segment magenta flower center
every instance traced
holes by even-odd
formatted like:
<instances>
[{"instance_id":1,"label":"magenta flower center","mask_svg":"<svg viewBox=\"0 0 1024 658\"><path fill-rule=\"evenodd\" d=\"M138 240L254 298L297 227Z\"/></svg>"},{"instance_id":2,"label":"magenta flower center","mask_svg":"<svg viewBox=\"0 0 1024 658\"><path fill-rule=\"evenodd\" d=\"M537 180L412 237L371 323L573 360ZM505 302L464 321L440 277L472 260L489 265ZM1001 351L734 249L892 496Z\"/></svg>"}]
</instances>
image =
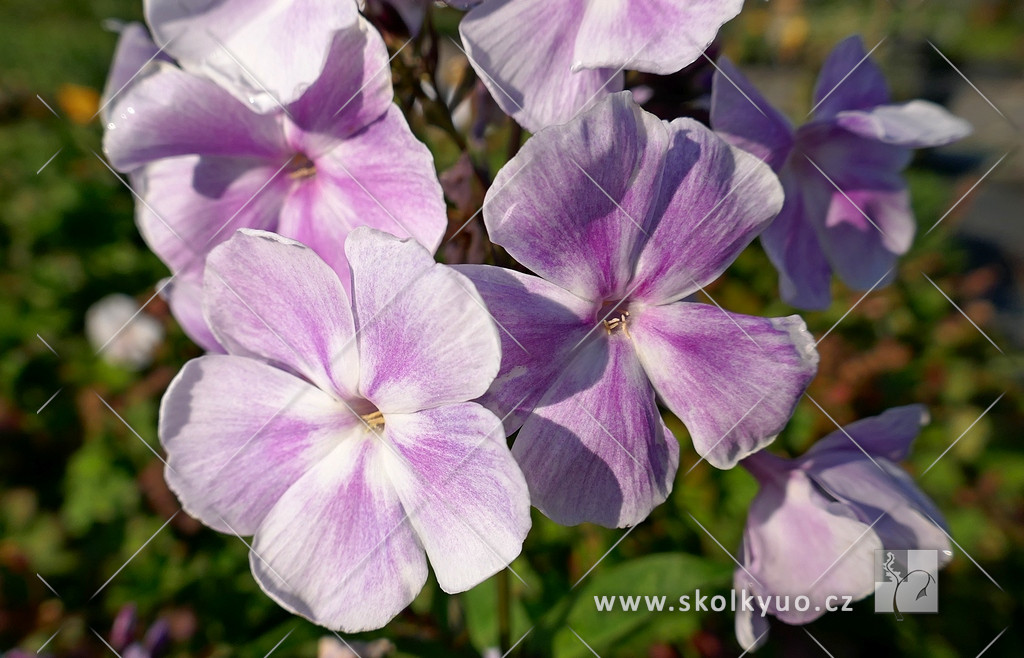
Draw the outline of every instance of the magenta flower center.
<instances>
[{"instance_id":1,"label":"magenta flower center","mask_svg":"<svg viewBox=\"0 0 1024 658\"><path fill-rule=\"evenodd\" d=\"M316 168L315 164L309 157L302 153L296 153L289 162L286 169L290 178L296 180L300 180L313 177L316 173Z\"/></svg>"}]
</instances>

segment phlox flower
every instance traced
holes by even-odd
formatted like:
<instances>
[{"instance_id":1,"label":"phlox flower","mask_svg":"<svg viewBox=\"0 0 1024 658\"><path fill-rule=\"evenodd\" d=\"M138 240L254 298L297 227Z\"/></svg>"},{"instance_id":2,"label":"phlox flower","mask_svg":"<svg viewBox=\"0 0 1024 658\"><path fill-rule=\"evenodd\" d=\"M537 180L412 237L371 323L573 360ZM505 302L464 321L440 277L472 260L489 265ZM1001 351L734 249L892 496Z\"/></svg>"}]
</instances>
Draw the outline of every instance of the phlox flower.
<instances>
[{"instance_id":1,"label":"phlox flower","mask_svg":"<svg viewBox=\"0 0 1024 658\"><path fill-rule=\"evenodd\" d=\"M776 220L761 234L761 242L779 274L782 299L798 308L813 309L826 308L831 301L830 283L833 270L851 288L867 290L891 278L896 260L911 247L916 228L902 171L910 161L912 149L939 146L960 139L970 133L970 125L934 103L918 100L893 105L881 69L870 59L859 36L853 36L837 45L825 62L815 85L813 119L795 129L725 57L720 60L713 84L711 125L723 138L767 161L779 175L785 190L785 205Z\"/></svg>"},{"instance_id":2,"label":"phlox flower","mask_svg":"<svg viewBox=\"0 0 1024 658\"><path fill-rule=\"evenodd\" d=\"M199 297L204 255L239 228L269 229L309 245L345 279L348 275L342 244L353 227L368 225L415 239L433 251L440 244L447 222L443 196L428 149L413 136L399 108L394 105L387 51L380 35L362 18L334 33L322 72L295 100L266 112L258 112L208 76L192 57L179 60L180 67L160 56L139 25L126 28L112 68L104 148L113 166L129 173L138 198L137 223L146 242L176 275L165 291L173 311L187 332L207 350L220 350L202 319ZM318 17L292 9L306 21L317 22ZM197 18L192 29L202 30L205 23ZM190 43L183 34L175 44Z\"/></svg>"},{"instance_id":3,"label":"phlox flower","mask_svg":"<svg viewBox=\"0 0 1024 658\"><path fill-rule=\"evenodd\" d=\"M463 275L435 262L425 247L363 226L354 230L344 245L351 271L351 300L337 274L309 248L269 232L244 230L210 252L204 277L204 311L211 330L228 354L204 356L188 362L170 385L161 404L159 436L168 456L165 477L187 512L218 531L253 536L250 556L251 570L262 589L283 607L329 628L355 632L381 627L412 601L426 581L428 557L441 588L450 593L467 590L506 566L519 552L530 525L527 485L506 445L500 419L472 400L485 391L499 369L500 344L496 329L473 286Z\"/></svg>"},{"instance_id":4,"label":"phlox flower","mask_svg":"<svg viewBox=\"0 0 1024 658\"><path fill-rule=\"evenodd\" d=\"M700 57L724 23L736 16L743 6L741 0L524 0L482 0L461 20L460 34L471 63L502 109L530 131L569 120L594 100L623 89L623 69L628 69L666 75L680 70Z\"/></svg>"},{"instance_id":5,"label":"phlox flower","mask_svg":"<svg viewBox=\"0 0 1024 658\"><path fill-rule=\"evenodd\" d=\"M897 463L905 458L928 414L920 404L892 408L878 416L856 421L816 442L800 459L785 459L760 451L740 463L756 477L760 488L749 509L740 556L741 567L734 572L734 588L770 600L768 613L789 624L806 624L826 613L826 605L842 605L844 595L859 600L874 591L876 549L939 549L939 566L945 565L951 555L941 513ZM769 624L759 611L737 611L736 632L740 645L749 650L763 643ZM798 611L792 603L799 596L809 597L808 610ZM776 596L789 597L788 610L778 610Z\"/></svg>"},{"instance_id":6,"label":"phlox flower","mask_svg":"<svg viewBox=\"0 0 1024 658\"><path fill-rule=\"evenodd\" d=\"M668 496L678 464L678 443L662 421L655 394L686 424L697 452L716 467L727 468L774 439L817 368L813 340L799 316L767 319L730 313L711 305L682 301L716 279L777 212L782 202L781 187L769 168L754 157L725 143L707 128L689 118L666 123L638 108L627 91L604 99L571 123L542 130L500 171L485 201L483 215L490 238L537 276L486 266L458 266L473 280L503 332L502 370L483 402L506 420L506 432L519 431L512 449L529 483L533 504L563 525L590 521L609 526L635 525Z\"/></svg>"}]
</instances>

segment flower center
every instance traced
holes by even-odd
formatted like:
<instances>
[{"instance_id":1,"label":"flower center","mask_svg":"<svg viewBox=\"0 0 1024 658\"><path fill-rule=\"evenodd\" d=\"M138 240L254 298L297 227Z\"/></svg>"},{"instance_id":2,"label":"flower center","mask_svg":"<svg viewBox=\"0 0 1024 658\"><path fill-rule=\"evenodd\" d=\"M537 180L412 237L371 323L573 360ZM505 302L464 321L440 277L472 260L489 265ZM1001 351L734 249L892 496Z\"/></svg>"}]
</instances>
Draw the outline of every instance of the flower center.
<instances>
[{"instance_id":1,"label":"flower center","mask_svg":"<svg viewBox=\"0 0 1024 658\"><path fill-rule=\"evenodd\" d=\"M316 173L316 167L313 161L309 157L302 153L296 153L291 159L286 167L289 177L294 180L300 180L313 177Z\"/></svg>"},{"instance_id":2,"label":"flower center","mask_svg":"<svg viewBox=\"0 0 1024 658\"><path fill-rule=\"evenodd\" d=\"M624 310L606 318L603 322L604 326L609 335L621 329L627 336L629 335L627 321L630 315L629 311Z\"/></svg>"},{"instance_id":3,"label":"flower center","mask_svg":"<svg viewBox=\"0 0 1024 658\"><path fill-rule=\"evenodd\" d=\"M361 416L361 418L371 430L377 430L383 428L385 424L385 420L381 411L376 410L371 413Z\"/></svg>"}]
</instances>

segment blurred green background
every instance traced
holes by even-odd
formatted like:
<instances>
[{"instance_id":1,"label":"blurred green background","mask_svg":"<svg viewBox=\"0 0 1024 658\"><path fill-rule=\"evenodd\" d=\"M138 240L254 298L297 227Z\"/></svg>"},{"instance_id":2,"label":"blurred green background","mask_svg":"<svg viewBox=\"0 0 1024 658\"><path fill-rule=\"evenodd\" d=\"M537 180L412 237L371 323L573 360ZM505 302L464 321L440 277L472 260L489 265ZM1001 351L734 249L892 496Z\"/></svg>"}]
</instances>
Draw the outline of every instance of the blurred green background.
<instances>
[{"instance_id":1,"label":"blurred green background","mask_svg":"<svg viewBox=\"0 0 1024 658\"><path fill-rule=\"evenodd\" d=\"M0 5L0 527L0 651L19 647L31 654L87 657L113 655L104 644L118 610L135 604L142 628L160 619L168 624L171 656L339 656L324 630L284 612L263 596L249 574L245 543L201 527L182 512L163 482L155 428L160 395L183 361L200 353L179 331L159 297L142 310L167 330L150 365L136 372L107 361L83 335L86 310L109 293L124 293L144 304L167 271L142 243L134 227L132 194L101 160L97 103L116 40L103 21L139 19L139 0L7 0ZM1008 627L985 655L1023 656L1021 584L1024 580L1024 420L1021 347L1024 342L1024 161L1018 152L1024 115L1024 6L1008 0L904 2L751 2L722 33L721 46L776 103L798 120L810 106L810 89L822 59L839 39L858 31L875 51L899 100L922 96L945 103L973 123L977 132L962 143L918 156L908 175L921 232L894 285L867 295L820 344L821 372L809 392L840 424L914 401L927 404L933 416L906 465L946 515L957 546L954 562L940 575L940 613L895 619L873 613L870 599L857 604L855 613L827 615L804 629L773 623L768 656L880 656L975 656ZM515 651L521 656L590 656L581 638L601 656L737 656L731 613L595 613L593 594L727 593L733 562L717 543L735 551L755 484L741 469L723 473L697 461L679 422L669 419L682 445L680 472L672 498L634 531L559 527L538 516L512 580L511 640L532 629ZM464 595L448 597L431 582L414 605L385 629L357 639L387 638L402 656L479 655L498 642L497 577ZM757 244L709 291L726 309L768 315L793 312L775 299L776 277ZM805 399L775 449L797 455L835 425ZM833 307L804 316L819 338L862 297L836 284ZM501 164L508 125L499 124L475 147L477 160ZM448 169L459 155L450 142L415 118L413 124L436 151L439 169ZM964 317L924 275L929 277L995 342L995 346ZM975 90L939 54L939 50L977 86ZM960 436L955 446L925 474L921 474ZM455 17L448 13L438 23L451 29ZM359 647L365 658L384 646ZM946 214L936 231L921 235Z\"/></svg>"}]
</instances>

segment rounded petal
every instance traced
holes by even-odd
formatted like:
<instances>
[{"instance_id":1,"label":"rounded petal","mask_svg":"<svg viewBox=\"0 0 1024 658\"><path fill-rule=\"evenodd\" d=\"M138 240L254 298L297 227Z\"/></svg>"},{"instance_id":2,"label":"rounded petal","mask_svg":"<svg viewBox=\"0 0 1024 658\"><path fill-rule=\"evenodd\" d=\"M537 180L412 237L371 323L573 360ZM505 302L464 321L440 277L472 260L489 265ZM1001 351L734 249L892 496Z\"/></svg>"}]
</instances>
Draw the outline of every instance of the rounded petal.
<instances>
[{"instance_id":1,"label":"rounded petal","mask_svg":"<svg viewBox=\"0 0 1024 658\"><path fill-rule=\"evenodd\" d=\"M783 203L783 192L780 182L769 166L751 154L731 146L701 124L691 119L677 119L668 125L669 144L648 225L650 229L636 266L631 297L654 303L664 303L684 298L716 279L779 212Z\"/></svg>"},{"instance_id":2,"label":"rounded petal","mask_svg":"<svg viewBox=\"0 0 1024 658\"><path fill-rule=\"evenodd\" d=\"M578 354L527 419L513 444L513 452L527 479L534 507L562 526L590 522L609 527L624 527L640 523L671 491L678 464L678 444L661 419L653 389L637 359L631 341L618 332L609 338L600 336L583 345Z\"/></svg>"},{"instance_id":3,"label":"rounded petal","mask_svg":"<svg viewBox=\"0 0 1024 658\"><path fill-rule=\"evenodd\" d=\"M728 58L723 56L719 59L713 78L710 118L712 128L727 142L748 152L766 162L776 171L780 170L793 145L793 127L786 117L780 113L732 63Z\"/></svg>"},{"instance_id":4,"label":"rounded petal","mask_svg":"<svg viewBox=\"0 0 1024 658\"><path fill-rule=\"evenodd\" d=\"M568 124L547 129L528 140L519 153L499 173L484 202L483 213L489 236L534 273L585 299L600 300L625 297L638 251L649 229L647 220L661 176L661 164L670 139L663 123L638 107L627 91L610 96Z\"/></svg>"},{"instance_id":5,"label":"rounded petal","mask_svg":"<svg viewBox=\"0 0 1024 658\"><path fill-rule=\"evenodd\" d=\"M857 420L817 441L805 454L805 459L828 452L845 449L861 455L863 450L874 456L881 457L896 462L907 458L912 443L929 419L927 408L920 404L912 404L889 409L877 416Z\"/></svg>"},{"instance_id":6,"label":"rounded petal","mask_svg":"<svg viewBox=\"0 0 1024 658\"><path fill-rule=\"evenodd\" d=\"M362 227L351 232L344 247L352 270L353 306L359 333L360 375L359 389L361 396L371 401L384 413L406 413L466 401L482 395L494 380L500 365L500 340L494 322L470 280L453 269L435 262L427 249L410 239L400 239L374 229Z\"/></svg>"},{"instance_id":7,"label":"rounded petal","mask_svg":"<svg viewBox=\"0 0 1024 658\"><path fill-rule=\"evenodd\" d=\"M191 154L279 159L283 151L283 134L276 118L257 114L212 82L185 72L168 63L153 61L115 99L108 108L110 118L104 134L103 149L116 169L128 171L153 160Z\"/></svg>"},{"instance_id":8,"label":"rounded petal","mask_svg":"<svg viewBox=\"0 0 1024 658\"><path fill-rule=\"evenodd\" d=\"M715 38L720 27L739 13L742 7L743 0L592 0L588 2L575 42L574 67L626 69L662 74L674 73L698 59Z\"/></svg>"},{"instance_id":9,"label":"rounded petal","mask_svg":"<svg viewBox=\"0 0 1024 658\"><path fill-rule=\"evenodd\" d=\"M510 435L521 427L536 404L575 356L575 351L600 319L594 304L581 299L544 279L502 268L483 265L453 266L472 281L498 326L502 345L502 359L500 371L489 389L478 401L503 419L506 434Z\"/></svg>"},{"instance_id":10,"label":"rounded petal","mask_svg":"<svg viewBox=\"0 0 1024 658\"><path fill-rule=\"evenodd\" d=\"M213 333L229 353L262 359L300 374L319 388L347 399L354 397L358 382L358 359L351 305L338 277L312 250L297 242L264 231L242 230L209 254L204 277L204 311Z\"/></svg>"},{"instance_id":11,"label":"rounded petal","mask_svg":"<svg viewBox=\"0 0 1024 658\"><path fill-rule=\"evenodd\" d=\"M216 354L226 353L210 329L202 310L202 273L199 269L182 273L172 278L161 281L158 287L162 296L167 302L173 315L181 326L185 334L194 342L208 352Z\"/></svg>"},{"instance_id":12,"label":"rounded petal","mask_svg":"<svg viewBox=\"0 0 1024 658\"><path fill-rule=\"evenodd\" d=\"M866 138L910 148L926 148L944 145L964 138L973 131L970 123L952 114L937 104L922 100L914 100L900 105L883 105L866 110L839 111L835 119L837 125L849 131Z\"/></svg>"},{"instance_id":13,"label":"rounded petal","mask_svg":"<svg viewBox=\"0 0 1024 658\"><path fill-rule=\"evenodd\" d=\"M889 90L882 71L870 57L860 36L855 35L847 38L838 44L827 57L819 74L814 93L815 113L816 118L827 119L834 117L839 111L864 109L889 103Z\"/></svg>"},{"instance_id":14,"label":"rounded petal","mask_svg":"<svg viewBox=\"0 0 1024 658\"><path fill-rule=\"evenodd\" d=\"M373 435L364 431L360 436L343 439L332 452L295 483L274 506L257 531L250 554L250 566L259 585L273 599L287 609L327 628L352 633L381 628L412 601L426 582L427 566L423 549L394 488L385 473L381 446Z\"/></svg>"},{"instance_id":15,"label":"rounded petal","mask_svg":"<svg viewBox=\"0 0 1024 658\"><path fill-rule=\"evenodd\" d=\"M570 37L579 29L586 0L490 0L471 10L461 21L459 29L470 62L502 110L530 132L568 121L604 94L623 90L621 68L584 69L573 73L575 39Z\"/></svg>"},{"instance_id":16,"label":"rounded petal","mask_svg":"<svg viewBox=\"0 0 1024 658\"><path fill-rule=\"evenodd\" d=\"M741 459L769 444L787 423L800 397L816 372L818 359L813 340L800 317L762 318L729 313L710 305L680 302L671 305L643 308L630 320L630 330L645 370L662 400L687 426L697 453L717 468L731 468Z\"/></svg>"},{"instance_id":17,"label":"rounded petal","mask_svg":"<svg viewBox=\"0 0 1024 658\"><path fill-rule=\"evenodd\" d=\"M101 115L104 125L110 120L109 106L120 92L133 80L150 61L157 59L164 61L169 61L168 57L160 51L152 40L146 27L142 23L133 22L122 25L111 66L101 97Z\"/></svg>"},{"instance_id":18,"label":"rounded petal","mask_svg":"<svg viewBox=\"0 0 1024 658\"><path fill-rule=\"evenodd\" d=\"M215 80L242 101L263 112L293 101L320 76L336 32L355 23L358 17L356 3L349 0L213 0L196 9L178 0L144 0L145 15L157 41L187 69Z\"/></svg>"},{"instance_id":19,"label":"rounded petal","mask_svg":"<svg viewBox=\"0 0 1024 658\"><path fill-rule=\"evenodd\" d=\"M332 449L340 438L362 424L344 405L299 378L253 359L213 354L189 361L170 384L160 406L159 437L168 457L165 478L189 514L217 530L242 535L252 534L286 490Z\"/></svg>"},{"instance_id":20,"label":"rounded petal","mask_svg":"<svg viewBox=\"0 0 1024 658\"><path fill-rule=\"evenodd\" d=\"M462 403L409 414L387 414L383 437L394 449L382 451L387 471L443 590L454 593L470 589L511 563L519 554L531 524L529 494L524 478L506 445L501 421L476 403Z\"/></svg>"}]
</instances>

